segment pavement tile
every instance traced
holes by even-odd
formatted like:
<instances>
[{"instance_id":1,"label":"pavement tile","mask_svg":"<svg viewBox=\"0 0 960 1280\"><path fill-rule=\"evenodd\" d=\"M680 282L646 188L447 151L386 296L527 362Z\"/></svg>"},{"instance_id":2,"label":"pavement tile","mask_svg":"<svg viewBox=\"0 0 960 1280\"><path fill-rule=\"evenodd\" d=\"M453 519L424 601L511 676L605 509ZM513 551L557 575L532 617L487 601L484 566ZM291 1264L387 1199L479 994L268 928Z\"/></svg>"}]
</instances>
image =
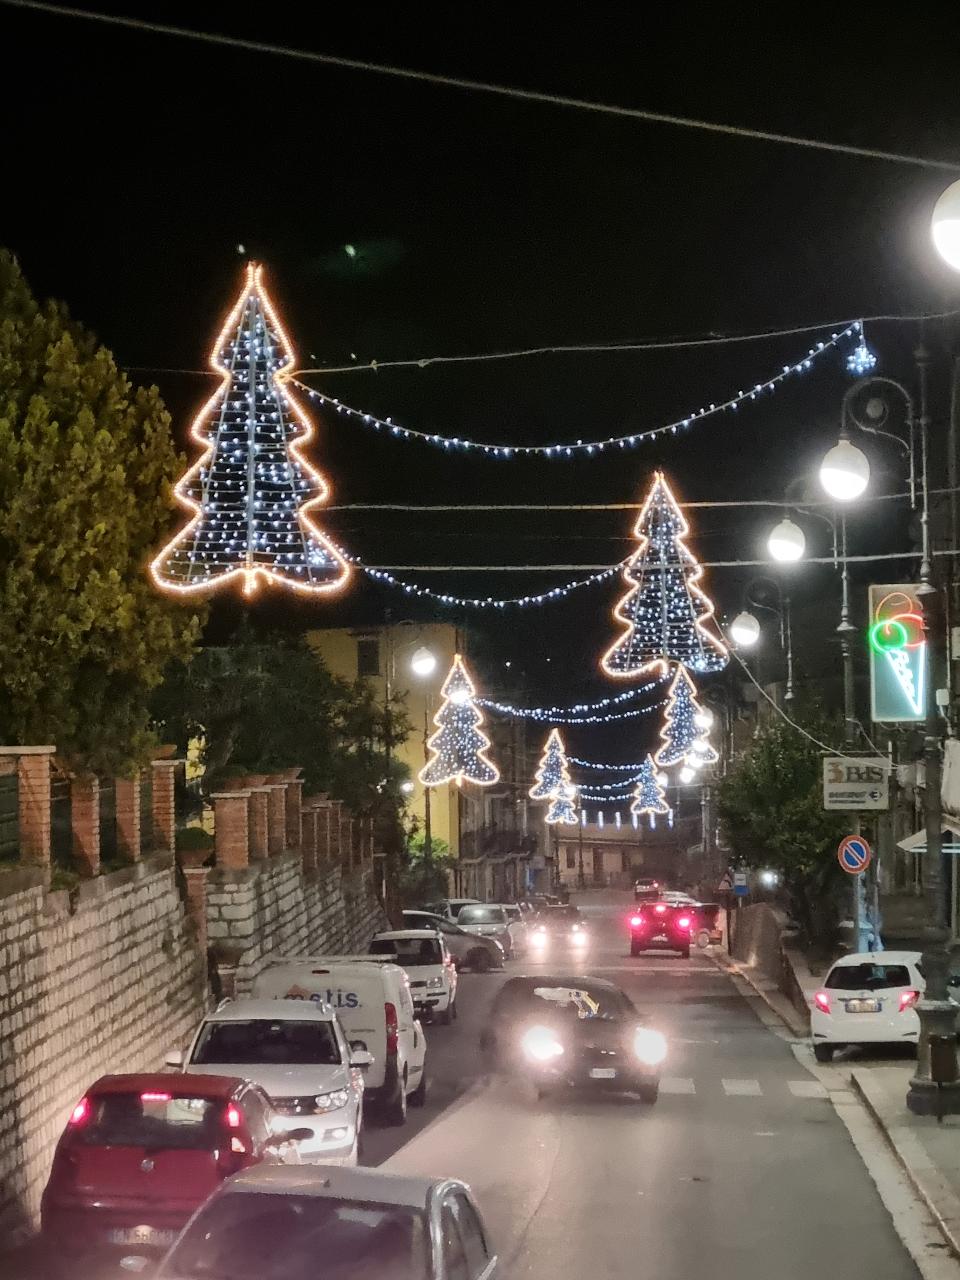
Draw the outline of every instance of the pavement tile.
<instances>
[{"instance_id":1,"label":"pavement tile","mask_svg":"<svg viewBox=\"0 0 960 1280\"><path fill-rule=\"evenodd\" d=\"M694 1094L696 1090L694 1080L687 1077L677 1077L663 1076L660 1081L660 1092L667 1094Z\"/></svg>"},{"instance_id":2,"label":"pavement tile","mask_svg":"<svg viewBox=\"0 0 960 1280\"><path fill-rule=\"evenodd\" d=\"M794 1096L800 1098L823 1099L828 1097L828 1091L824 1085L814 1080L788 1081L788 1088Z\"/></svg>"},{"instance_id":3,"label":"pavement tile","mask_svg":"<svg viewBox=\"0 0 960 1280\"><path fill-rule=\"evenodd\" d=\"M759 1081L755 1079L731 1079L723 1078L721 1082L725 1093L729 1096L762 1096L762 1091Z\"/></svg>"}]
</instances>

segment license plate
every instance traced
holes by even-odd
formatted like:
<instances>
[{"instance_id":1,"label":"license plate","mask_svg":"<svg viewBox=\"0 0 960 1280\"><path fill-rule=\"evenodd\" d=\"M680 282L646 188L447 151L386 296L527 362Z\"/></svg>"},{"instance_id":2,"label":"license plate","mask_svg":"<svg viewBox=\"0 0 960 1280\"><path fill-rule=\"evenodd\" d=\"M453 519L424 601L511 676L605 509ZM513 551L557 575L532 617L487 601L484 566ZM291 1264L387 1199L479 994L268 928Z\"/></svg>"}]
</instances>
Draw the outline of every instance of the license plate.
<instances>
[{"instance_id":1,"label":"license plate","mask_svg":"<svg viewBox=\"0 0 960 1280\"><path fill-rule=\"evenodd\" d=\"M864 999L860 1000L850 1000L846 1002L846 1011L849 1013L876 1013L880 1012L881 1005L879 1000L871 999Z\"/></svg>"},{"instance_id":2,"label":"license plate","mask_svg":"<svg viewBox=\"0 0 960 1280\"><path fill-rule=\"evenodd\" d=\"M664 934L654 936L653 941L656 942L664 942L668 941L668 937Z\"/></svg>"},{"instance_id":3,"label":"license plate","mask_svg":"<svg viewBox=\"0 0 960 1280\"><path fill-rule=\"evenodd\" d=\"M605 1080L615 1079L617 1074L616 1070L612 1068L592 1068L589 1073L591 1079L607 1079Z\"/></svg>"},{"instance_id":4,"label":"license plate","mask_svg":"<svg viewBox=\"0 0 960 1280\"><path fill-rule=\"evenodd\" d=\"M108 1233L108 1239L111 1244L122 1245L170 1246L176 1237L176 1232L171 1229L159 1229L146 1226L138 1226L131 1228L119 1228L111 1229Z\"/></svg>"}]
</instances>

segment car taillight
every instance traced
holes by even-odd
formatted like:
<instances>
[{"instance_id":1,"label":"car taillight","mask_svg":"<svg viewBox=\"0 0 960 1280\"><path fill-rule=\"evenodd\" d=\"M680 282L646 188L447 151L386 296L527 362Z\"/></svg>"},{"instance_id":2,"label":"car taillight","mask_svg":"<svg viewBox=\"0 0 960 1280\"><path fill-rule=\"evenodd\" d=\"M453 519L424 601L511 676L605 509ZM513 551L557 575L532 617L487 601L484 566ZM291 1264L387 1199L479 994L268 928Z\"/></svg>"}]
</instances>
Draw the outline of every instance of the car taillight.
<instances>
[{"instance_id":1,"label":"car taillight","mask_svg":"<svg viewBox=\"0 0 960 1280\"><path fill-rule=\"evenodd\" d=\"M91 1111L91 1105L88 1097L84 1096L76 1105L71 1113L69 1124L76 1127L82 1126L90 1119Z\"/></svg>"},{"instance_id":2,"label":"car taillight","mask_svg":"<svg viewBox=\"0 0 960 1280\"><path fill-rule=\"evenodd\" d=\"M679 927L685 929L690 927L691 922L689 917L684 916L679 918L678 923Z\"/></svg>"},{"instance_id":3,"label":"car taillight","mask_svg":"<svg viewBox=\"0 0 960 1280\"><path fill-rule=\"evenodd\" d=\"M399 1027L396 1007L391 1002L386 1002L384 1007L385 1011L386 1033L386 1050L388 1055L396 1055L398 1048L398 1041Z\"/></svg>"},{"instance_id":4,"label":"car taillight","mask_svg":"<svg viewBox=\"0 0 960 1280\"><path fill-rule=\"evenodd\" d=\"M908 990L900 993L899 1002L899 1011L901 1012L916 1005L919 999L921 993L917 990Z\"/></svg>"},{"instance_id":5,"label":"car taillight","mask_svg":"<svg viewBox=\"0 0 960 1280\"><path fill-rule=\"evenodd\" d=\"M641 926L644 922L644 918L640 915L633 915L630 920L630 925L633 927L637 927Z\"/></svg>"},{"instance_id":6,"label":"car taillight","mask_svg":"<svg viewBox=\"0 0 960 1280\"><path fill-rule=\"evenodd\" d=\"M821 990L815 993L814 998L814 1002L818 1009L825 1013L829 1014L831 1010L829 994L825 991Z\"/></svg>"},{"instance_id":7,"label":"car taillight","mask_svg":"<svg viewBox=\"0 0 960 1280\"><path fill-rule=\"evenodd\" d=\"M229 1104L226 1110L226 1123L228 1128L233 1129L239 1129L242 1124L242 1116L240 1110L233 1104Z\"/></svg>"},{"instance_id":8,"label":"car taillight","mask_svg":"<svg viewBox=\"0 0 960 1280\"><path fill-rule=\"evenodd\" d=\"M166 1102L171 1101L172 1097L171 1093L161 1092L143 1092L140 1096L141 1101L146 1103L153 1102Z\"/></svg>"}]
</instances>

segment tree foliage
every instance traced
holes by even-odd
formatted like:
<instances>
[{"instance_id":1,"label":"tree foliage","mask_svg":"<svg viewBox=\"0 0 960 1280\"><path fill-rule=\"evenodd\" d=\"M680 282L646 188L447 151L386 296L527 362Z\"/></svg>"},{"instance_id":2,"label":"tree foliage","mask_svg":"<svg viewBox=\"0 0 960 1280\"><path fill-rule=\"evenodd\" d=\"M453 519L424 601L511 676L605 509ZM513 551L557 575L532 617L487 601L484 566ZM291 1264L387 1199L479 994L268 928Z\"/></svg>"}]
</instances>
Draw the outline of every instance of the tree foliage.
<instances>
[{"instance_id":1,"label":"tree foliage","mask_svg":"<svg viewBox=\"0 0 960 1280\"><path fill-rule=\"evenodd\" d=\"M189 656L201 626L198 610L158 595L146 573L147 560L171 521L170 489L183 464L171 437L170 420L156 389L133 387L106 350L56 302L37 304L12 255L0 251L0 654L0 736L9 743L53 743L75 765L105 773L123 772L142 760L152 740L148 730L148 698L173 655Z\"/></svg>"},{"instance_id":2,"label":"tree foliage","mask_svg":"<svg viewBox=\"0 0 960 1280\"><path fill-rule=\"evenodd\" d=\"M836 906L844 875L836 862L836 847L845 830L845 815L824 811L822 797L822 750L778 716L761 727L753 743L720 785L719 811L736 858L754 866L768 866L780 871L793 915L811 941L826 941L836 926ZM840 741L842 728L815 710L805 713L799 721L813 736L824 742Z\"/></svg>"}]
</instances>

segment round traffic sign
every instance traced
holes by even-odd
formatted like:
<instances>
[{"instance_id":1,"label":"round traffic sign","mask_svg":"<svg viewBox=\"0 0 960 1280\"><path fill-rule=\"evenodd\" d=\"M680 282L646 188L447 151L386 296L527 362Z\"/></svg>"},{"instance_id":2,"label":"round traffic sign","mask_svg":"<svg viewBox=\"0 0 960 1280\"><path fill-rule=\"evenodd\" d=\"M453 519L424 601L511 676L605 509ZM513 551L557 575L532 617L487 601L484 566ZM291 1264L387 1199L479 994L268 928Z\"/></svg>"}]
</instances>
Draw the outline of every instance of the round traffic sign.
<instances>
[{"instance_id":1,"label":"round traffic sign","mask_svg":"<svg viewBox=\"0 0 960 1280\"><path fill-rule=\"evenodd\" d=\"M843 870L849 874L854 875L862 874L868 866L872 857L872 851L866 839L859 835L847 835L840 843L837 853L839 863Z\"/></svg>"}]
</instances>

